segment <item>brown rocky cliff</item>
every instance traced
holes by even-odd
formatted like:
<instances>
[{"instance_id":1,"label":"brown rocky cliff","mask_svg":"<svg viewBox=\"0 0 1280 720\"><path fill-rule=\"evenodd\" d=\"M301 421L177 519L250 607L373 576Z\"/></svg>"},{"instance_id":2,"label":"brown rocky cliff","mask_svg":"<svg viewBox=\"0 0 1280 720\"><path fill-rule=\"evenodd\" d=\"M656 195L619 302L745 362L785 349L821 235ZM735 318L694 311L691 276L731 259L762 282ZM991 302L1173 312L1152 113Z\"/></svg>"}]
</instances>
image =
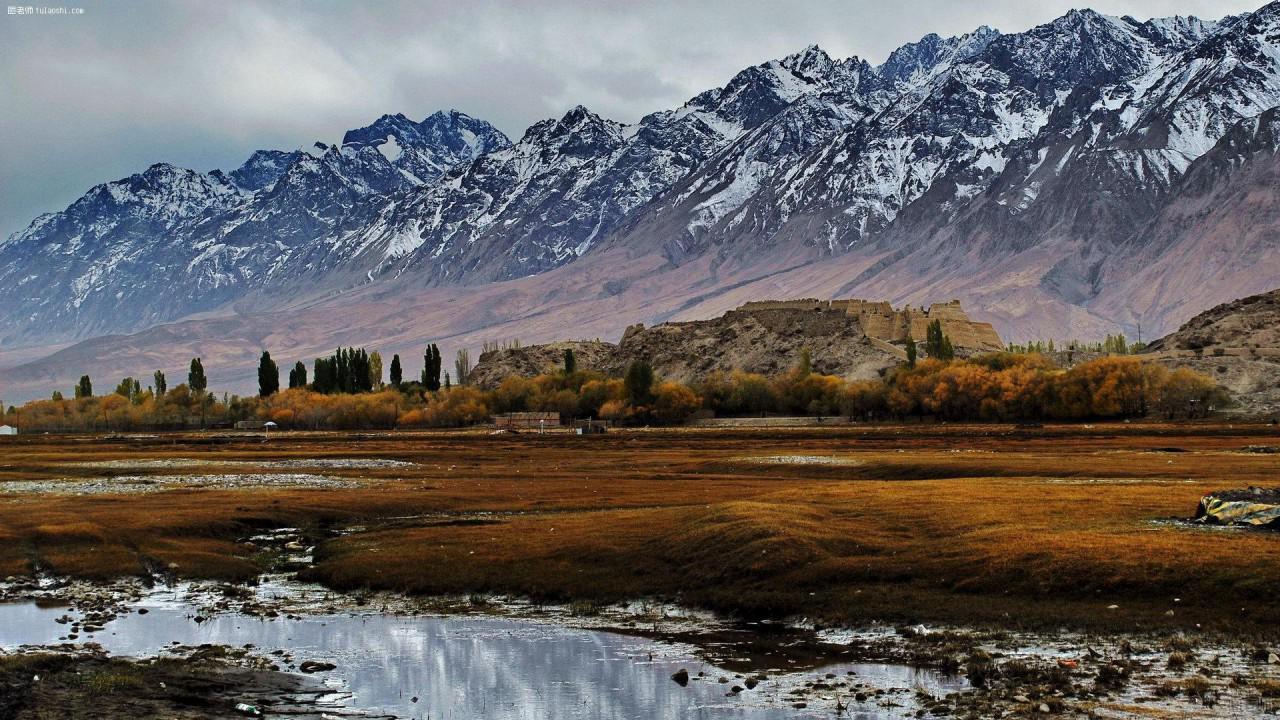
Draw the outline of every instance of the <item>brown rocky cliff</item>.
<instances>
[{"instance_id":1,"label":"brown rocky cliff","mask_svg":"<svg viewBox=\"0 0 1280 720\"><path fill-rule=\"evenodd\" d=\"M510 375L531 376L560 369L565 349L573 349L580 369L589 369L620 377L630 363L643 358L652 364L659 377L684 382L696 381L712 373L738 370L774 376L793 368L808 349L814 371L854 379L871 379L905 360L903 345L908 334L923 343L928 323L939 319L960 356L1003 349L999 338L990 324L971 321L957 302L935 303L926 310L907 307L897 311L885 302L803 299L797 300L749 302L714 319L667 323L647 328L642 323L627 326L618 345L598 342L564 342L495 351L483 354L471 376L471 383L490 389Z\"/></svg>"},{"instance_id":2,"label":"brown rocky cliff","mask_svg":"<svg viewBox=\"0 0 1280 720\"><path fill-rule=\"evenodd\" d=\"M1151 343L1145 350L1148 356L1171 368L1186 367L1211 377L1228 390L1238 405L1237 411L1250 416L1280 416L1280 289L1220 304L1194 317L1173 333Z\"/></svg>"}]
</instances>

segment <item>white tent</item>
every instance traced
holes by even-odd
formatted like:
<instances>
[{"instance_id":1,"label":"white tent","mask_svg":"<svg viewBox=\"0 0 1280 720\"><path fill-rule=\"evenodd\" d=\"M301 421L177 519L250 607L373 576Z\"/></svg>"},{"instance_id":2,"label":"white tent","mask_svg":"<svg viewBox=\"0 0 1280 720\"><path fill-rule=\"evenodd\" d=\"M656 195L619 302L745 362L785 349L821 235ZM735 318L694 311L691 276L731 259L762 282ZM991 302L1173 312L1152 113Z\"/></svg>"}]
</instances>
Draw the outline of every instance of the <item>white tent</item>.
<instances>
[{"instance_id":1,"label":"white tent","mask_svg":"<svg viewBox=\"0 0 1280 720\"><path fill-rule=\"evenodd\" d=\"M18 428L8 425L0 425L0 435L18 435Z\"/></svg>"}]
</instances>

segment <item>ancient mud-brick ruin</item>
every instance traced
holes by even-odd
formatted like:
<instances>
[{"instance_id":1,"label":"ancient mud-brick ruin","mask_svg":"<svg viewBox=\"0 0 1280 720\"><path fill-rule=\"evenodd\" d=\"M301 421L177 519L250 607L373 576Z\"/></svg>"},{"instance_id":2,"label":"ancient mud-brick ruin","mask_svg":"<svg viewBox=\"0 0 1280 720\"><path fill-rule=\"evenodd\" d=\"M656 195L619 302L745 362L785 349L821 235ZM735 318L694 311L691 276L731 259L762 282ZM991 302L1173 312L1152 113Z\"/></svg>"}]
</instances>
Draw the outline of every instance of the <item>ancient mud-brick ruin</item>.
<instances>
[{"instance_id":1,"label":"ancient mud-brick ruin","mask_svg":"<svg viewBox=\"0 0 1280 720\"><path fill-rule=\"evenodd\" d=\"M618 343L569 341L484 352L468 380L485 389L497 387L507 377L559 372L566 349L573 349L579 369L592 369L612 377L621 377L634 361L644 359L663 379L693 383L716 373L746 372L774 376L791 370L806 352L816 372L857 380L877 378L906 359L905 342L909 336L923 344L929 322L938 319L960 357L1003 349L1000 339L990 324L970 321L957 302L935 304L926 309L904 308L896 311L888 302L804 299L800 300L751 302L716 318L665 322L649 328L640 323L627 327Z\"/></svg>"},{"instance_id":2,"label":"ancient mud-brick ruin","mask_svg":"<svg viewBox=\"0 0 1280 720\"><path fill-rule=\"evenodd\" d=\"M854 299L823 300L806 298L793 300L748 302L731 312L748 313L775 310L805 310L827 313L835 313L856 318L864 333L869 337L892 343L904 343L909 336L919 343L926 339L928 325L934 320L940 320L943 330L955 346L979 350L999 350L1004 347L992 324L973 321L965 314L958 300L942 303L933 303L927 309L905 306L901 309L894 309L889 302Z\"/></svg>"}]
</instances>

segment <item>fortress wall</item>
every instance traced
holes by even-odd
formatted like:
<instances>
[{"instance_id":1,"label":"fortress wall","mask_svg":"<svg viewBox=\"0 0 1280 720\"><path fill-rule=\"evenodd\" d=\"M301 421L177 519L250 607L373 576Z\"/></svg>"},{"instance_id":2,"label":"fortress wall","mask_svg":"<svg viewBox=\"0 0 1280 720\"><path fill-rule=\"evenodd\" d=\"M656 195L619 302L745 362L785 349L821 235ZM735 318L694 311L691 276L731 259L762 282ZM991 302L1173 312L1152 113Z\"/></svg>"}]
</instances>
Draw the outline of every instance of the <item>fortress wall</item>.
<instances>
[{"instance_id":1,"label":"fortress wall","mask_svg":"<svg viewBox=\"0 0 1280 720\"><path fill-rule=\"evenodd\" d=\"M812 298L792 300L772 300L748 302L734 311L760 316L762 321L772 325L789 320L781 317L761 315L773 311L827 311L855 318L868 337L888 342L905 342L908 336L921 343L926 339L928 325L934 320L941 321L943 329L956 347L984 350L998 350L1004 347L992 324L974 322L967 317L958 300L932 304L926 309L905 306L895 310L889 302L858 299L821 300Z\"/></svg>"},{"instance_id":2,"label":"fortress wall","mask_svg":"<svg viewBox=\"0 0 1280 720\"><path fill-rule=\"evenodd\" d=\"M933 303L925 314L931 319L950 320L954 320L967 323L971 322L961 308L959 301L954 300L947 303Z\"/></svg>"},{"instance_id":3,"label":"fortress wall","mask_svg":"<svg viewBox=\"0 0 1280 720\"><path fill-rule=\"evenodd\" d=\"M772 306L748 309L743 308L727 312L725 316L740 315L748 316L761 325L775 332L784 334L789 331L796 331L816 335L834 335L847 330L852 322L848 314L840 310L831 309L824 304L822 306L804 305L798 307L785 303L779 303Z\"/></svg>"},{"instance_id":4,"label":"fortress wall","mask_svg":"<svg viewBox=\"0 0 1280 720\"><path fill-rule=\"evenodd\" d=\"M905 327L898 317L893 315L866 314L859 316L859 322L866 334L870 337L891 341L899 339L905 339Z\"/></svg>"},{"instance_id":5,"label":"fortress wall","mask_svg":"<svg viewBox=\"0 0 1280 720\"><path fill-rule=\"evenodd\" d=\"M824 301L813 298L776 301L772 300L760 301L750 301L739 307L737 311L751 312L765 310L795 310L828 309L832 307L833 301Z\"/></svg>"}]
</instances>

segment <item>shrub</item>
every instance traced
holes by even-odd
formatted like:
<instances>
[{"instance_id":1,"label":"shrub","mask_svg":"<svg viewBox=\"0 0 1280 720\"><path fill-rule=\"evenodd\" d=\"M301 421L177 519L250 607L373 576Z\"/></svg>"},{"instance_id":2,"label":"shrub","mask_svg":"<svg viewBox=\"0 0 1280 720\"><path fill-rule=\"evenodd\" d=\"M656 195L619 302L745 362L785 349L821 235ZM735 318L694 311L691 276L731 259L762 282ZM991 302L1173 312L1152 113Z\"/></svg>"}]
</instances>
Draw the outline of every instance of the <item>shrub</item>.
<instances>
[{"instance_id":1,"label":"shrub","mask_svg":"<svg viewBox=\"0 0 1280 720\"><path fill-rule=\"evenodd\" d=\"M664 382L659 385L656 391L652 411L655 420L661 424L675 424L682 423L701 408L701 400L692 390L683 385L670 382Z\"/></svg>"}]
</instances>

